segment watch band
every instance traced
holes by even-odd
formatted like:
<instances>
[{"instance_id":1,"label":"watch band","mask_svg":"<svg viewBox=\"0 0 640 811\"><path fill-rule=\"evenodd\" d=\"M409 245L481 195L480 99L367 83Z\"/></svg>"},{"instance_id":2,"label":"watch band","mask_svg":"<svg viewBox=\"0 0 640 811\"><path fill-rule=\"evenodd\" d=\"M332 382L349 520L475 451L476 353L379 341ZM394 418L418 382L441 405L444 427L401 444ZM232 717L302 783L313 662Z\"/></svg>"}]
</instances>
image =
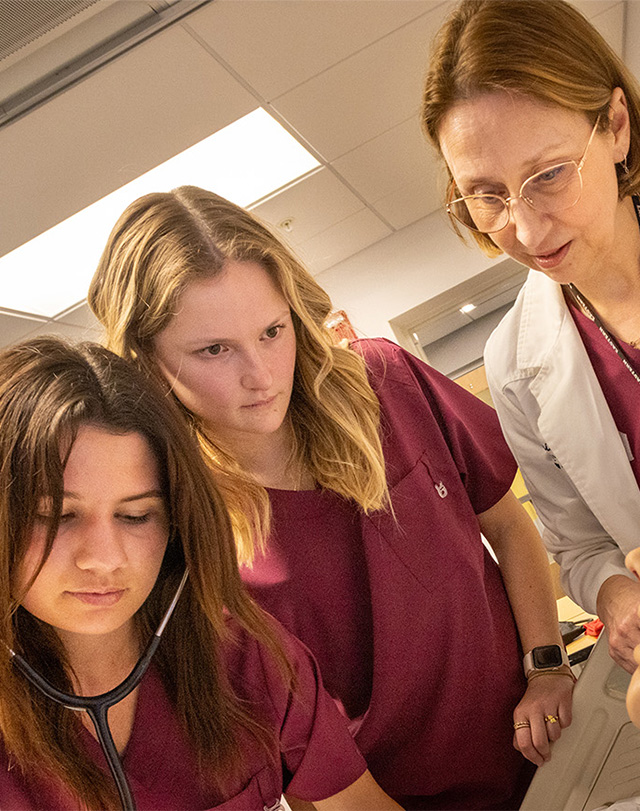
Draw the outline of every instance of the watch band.
<instances>
[{"instance_id":1,"label":"watch band","mask_svg":"<svg viewBox=\"0 0 640 811\"><path fill-rule=\"evenodd\" d=\"M560 670L566 671L568 667L571 674L569 658L563 646L557 645L538 646L534 648L525 655L523 659L523 666L525 675L528 679L533 673L548 673Z\"/></svg>"}]
</instances>

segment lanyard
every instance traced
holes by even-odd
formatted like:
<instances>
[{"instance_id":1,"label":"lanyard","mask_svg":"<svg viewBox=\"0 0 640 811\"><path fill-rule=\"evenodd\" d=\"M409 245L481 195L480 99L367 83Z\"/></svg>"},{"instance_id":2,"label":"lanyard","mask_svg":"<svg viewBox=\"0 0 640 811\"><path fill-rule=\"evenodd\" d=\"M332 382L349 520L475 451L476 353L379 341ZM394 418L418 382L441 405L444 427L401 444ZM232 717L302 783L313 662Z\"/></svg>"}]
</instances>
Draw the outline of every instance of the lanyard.
<instances>
[{"instance_id":1,"label":"lanyard","mask_svg":"<svg viewBox=\"0 0 640 811\"><path fill-rule=\"evenodd\" d=\"M615 337L608 331L591 305L588 301L580 292L574 284L570 282L567 286L574 299L586 315L595 323L599 330L611 347L634 378L640 385L640 376L632 366L627 355ZM632 198L634 205L634 209L640 227L640 196L634 194Z\"/></svg>"}]
</instances>

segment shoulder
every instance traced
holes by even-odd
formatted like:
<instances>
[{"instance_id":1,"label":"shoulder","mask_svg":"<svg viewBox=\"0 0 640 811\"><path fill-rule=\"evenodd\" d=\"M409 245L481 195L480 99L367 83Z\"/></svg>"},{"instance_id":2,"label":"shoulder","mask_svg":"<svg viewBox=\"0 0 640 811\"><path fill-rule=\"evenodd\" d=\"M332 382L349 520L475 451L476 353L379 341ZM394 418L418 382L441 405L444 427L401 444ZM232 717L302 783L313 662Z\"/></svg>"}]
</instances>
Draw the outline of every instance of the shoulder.
<instances>
[{"instance_id":1,"label":"shoulder","mask_svg":"<svg viewBox=\"0 0 640 811\"><path fill-rule=\"evenodd\" d=\"M356 340L350 347L364 358L370 382L377 394L383 393L390 388L394 388L399 385L415 389L431 382L436 384L446 380L445 387L449 384L455 385L435 369L411 353L388 339L382 338Z\"/></svg>"},{"instance_id":2,"label":"shoulder","mask_svg":"<svg viewBox=\"0 0 640 811\"><path fill-rule=\"evenodd\" d=\"M227 617L225 621L227 637L223 646L223 656L228 676L235 693L246 701L266 701L269 706L264 707L265 712L280 714L286 708L292 687L287 674L283 673L275 656L266 644L249 633L233 618ZM308 649L295 637L289 633L272 616L267 616L267 621L289 663L295 681L302 684L307 691L315 691L319 680L316 663Z\"/></svg>"},{"instance_id":3,"label":"shoulder","mask_svg":"<svg viewBox=\"0 0 640 811\"><path fill-rule=\"evenodd\" d=\"M422 409L431 411L437 419L469 411L492 418L493 410L457 383L408 351L386 339L379 338L356 342L352 347L365 358L371 384L381 403L383 410L391 413L402 412L404 407L409 408L408 416L414 420L418 419Z\"/></svg>"},{"instance_id":4,"label":"shoulder","mask_svg":"<svg viewBox=\"0 0 640 811\"><path fill-rule=\"evenodd\" d=\"M31 811L35 809L44 807L41 803L52 799L51 794L47 789L52 787L38 784L34 781L27 781L22 771L9 757L3 741L0 737L0 809L10 809L14 811Z\"/></svg>"},{"instance_id":5,"label":"shoulder","mask_svg":"<svg viewBox=\"0 0 640 811\"><path fill-rule=\"evenodd\" d=\"M488 374L495 374L501 378L508 377L515 372L517 365L517 344L522 322L526 285L527 281L519 293L512 307L503 317L497 326L490 335L484 348L484 360Z\"/></svg>"},{"instance_id":6,"label":"shoulder","mask_svg":"<svg viewBox=\"0 0 640 811\"><path fill-rule=\"evenodd\" d=\"M268 617L291 667L293 681L282 674L277 662L264 645L247 633L232 619L227 624L230 635L227 657L229 677L236 695L247 703L263 724L274 731L283 766L284 786L292 795L310 801L335 794L351 785L366 769L366 764L349 732L346 722L323 686L317 663L308 649L298 640L283 629L275 619Z\"/></svg>"},{"instance_id":7,"label":"shoulder","mask_svg":"<svg viewBox=\"0 0 640 811\"><path fill-rule=\"evenodd\" d=\"M388 371L390 366L392 372L397 367L402 367L405 354L409 354L397 344L385 338L369 338L365 339L358 339L350 343L351 349L363 357L370 375L378 376Z\"/></svg>"},{"instance_id":8,"label":"shoulder","mask_svg":"<svg viewBox=\"0 0 640 811\"><path fill-rule=\"evenodd\" d=\"M488 378L493 390L499 390L512 382L535 376L541 367L552 359L568 315L568 311L561 286L540 272L531 270L511 309L503 318L490 336L485 347L484 357Z\"/></svg>"}]
</instances>

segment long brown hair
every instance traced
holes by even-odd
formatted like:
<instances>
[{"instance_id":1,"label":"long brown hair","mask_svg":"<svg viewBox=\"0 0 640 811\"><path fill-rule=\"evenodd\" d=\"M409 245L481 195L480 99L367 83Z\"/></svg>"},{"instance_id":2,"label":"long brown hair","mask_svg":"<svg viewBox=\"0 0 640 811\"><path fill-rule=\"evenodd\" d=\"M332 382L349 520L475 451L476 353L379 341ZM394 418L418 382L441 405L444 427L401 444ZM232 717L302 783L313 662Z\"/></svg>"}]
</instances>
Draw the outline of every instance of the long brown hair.
<instances>
[{"instance_id":1,"label":"long brown hair","mask_svg":"<svg viewBox=\"0 0 640 811\"><path fill-rule=\"evenodd\" d=\"M238 573L234 541L227 512L201 456L174 404L133 366L101 346L89 344L73 347L56 338L40 338L17 345L0 354L0 600L2 604L0 638L62 689L73 692L61 643L54 630L22 609L14 578L26 551L42 498L52 501L52 515L43 562L49 554L57 532L63 500L64 457L82 425L91 424L119 434L134 432L145 438L158 463L169 520L170 538L161 571L150 596L135 617L141 640L147 640L155 630L187 565L190 577L154 659L185 730L207 772L220 783L242 763L237 731L244 730L265 745L271 732L262 728L234 696L220 658L220 644L226 637L224 613L232 615L245 630L271 650L284 680L291 680L291 672L268 620L245 592ZM110 781L87 756L78 742L78 722L75 714L44 698L12 667L8 655L0 656L0 731L10 759L26 776L48 775L68 786L90 809L119 807Z\"/></svg>"},{"instance_id":2,"label":"long brown hair","mask_svg":"<svg viewBox=\"0 0 640 811\"><path fill-rule=\"evenodd\" d=\"M618 168L619 198L640 192L640 86L630 71L598 32L576 8L563 0L463 0L454 9L437 34L432 50L425 82L422 106L422 123L425 134L439 152L439 130L444 117L455 104L485 92L506 91L532 97L540 101L584 114L593 126L600 115L599 129L606 132L609 127L608 107L613 90L618 86L625 92L631 124L631 141L627 159L628 173ZM488 234L471 233L485 253L492 256L502 253ZM457 195L454 179L449 171L447 199ZM456 233L462 234L451 217Z\"/></svg>"},{"instance_id":3,"label":"long brown hair","mask_svg":"<svg viewBox=\"0 0 640 811\"><path fill-rule=\"evenodd\" d=\"M388 493L379 435L379 403L368 382L363 359L353 351L336 345L325 323L332 308L327 294L283 243L252 214L213 193L187 185L168 193L150 194L135 201L124 211L111 233L89 290L88 302L105 329L107 347L134 361L149 374L161 377L154 360L153 341L173 317L182 291L194 279L212 278L223 272L226 260L258 262L267 270L291 308L297 343L295 378L289 413L295 439L295 456L307 467L320 486L356 500L366 512L387 505ZM262 548L268 531L269 502L265 490L216 442L214 430L183 406L183 412L192 426L229 507L241 561L251 562L255 547Z\"/></svg>"}]
</instances>

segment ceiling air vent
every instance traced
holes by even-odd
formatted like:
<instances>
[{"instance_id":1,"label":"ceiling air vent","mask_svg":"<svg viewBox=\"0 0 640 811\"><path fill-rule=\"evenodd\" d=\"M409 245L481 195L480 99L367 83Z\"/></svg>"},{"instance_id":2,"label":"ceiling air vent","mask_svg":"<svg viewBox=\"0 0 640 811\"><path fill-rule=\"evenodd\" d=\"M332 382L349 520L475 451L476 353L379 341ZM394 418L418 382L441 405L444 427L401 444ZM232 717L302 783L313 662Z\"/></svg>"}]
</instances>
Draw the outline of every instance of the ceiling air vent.
<instances>
[{"instance_id":1,"label":"ceiling air vent","mask_svg":"<svg viewBox=\"0 0 640 811\"><path fill-rule=\"evenodd\" d=\"M100 0L38 0L38 2L25 2L25 0L4 0L0 5L0 62L71 19Z\"/></svg>"},{"instance_id":2,"label":"ceiling air vent","mask_svg":"<svg viewBox=\"0 0 640 811\"><path fill-rule=\"evenodd\" d=\"M0 127L23 115L119 56L192 13L213 0L137 0L133 3L122 0L0 0Z\"/></svg>"}]
</instances>

